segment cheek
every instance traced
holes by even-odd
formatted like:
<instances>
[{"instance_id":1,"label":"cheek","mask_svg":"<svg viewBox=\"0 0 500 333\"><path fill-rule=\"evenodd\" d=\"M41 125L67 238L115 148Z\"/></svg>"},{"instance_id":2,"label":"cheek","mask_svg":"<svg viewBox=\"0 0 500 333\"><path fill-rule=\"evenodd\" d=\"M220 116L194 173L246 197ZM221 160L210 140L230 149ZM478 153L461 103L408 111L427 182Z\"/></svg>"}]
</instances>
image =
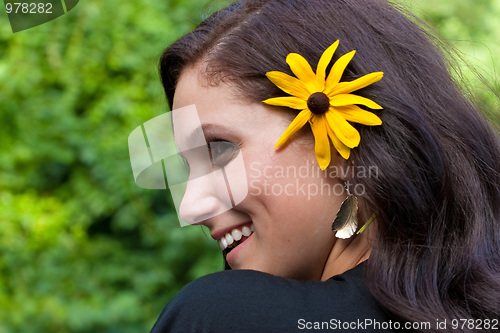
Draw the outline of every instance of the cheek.
<instances>
[{"instance_id":1,"label":"cheek","mask_svg":"<svg viewBox=\"0 0 500 333\"><path fill-rule=\"evenodd\" d=\"M314 141L309 142L302 137L300 142L292 142L278 150L274 150L274 142L260 142L256 140L250 145L243 148L248 187L248 201L254 211L262 209L273 215L273 218L283 219L280 223L288 224L296 220L306 220L314 225L320 221L333 219L336 212L335 207L338 198L344 196L344 189L340 180L328 177L318 166L314 152Z\"/></svg>"},{"instance_id":2,"label":"cheek","mask_svg":"<svg viewBox=\"0 0 500 333\"><path fill-rule=\"evenodd\" d=\"M314 160L301 157L287 159L276 156L269 158L263 158L263 155L249 155L246 164L249 189L249 196L259 200L269 211L278 212L283 215L301 216L305 214L314 215L323 211L335 197L337 192L342 195L344 187L335 180L322 175Z\"/></svg>"}]
</instances>

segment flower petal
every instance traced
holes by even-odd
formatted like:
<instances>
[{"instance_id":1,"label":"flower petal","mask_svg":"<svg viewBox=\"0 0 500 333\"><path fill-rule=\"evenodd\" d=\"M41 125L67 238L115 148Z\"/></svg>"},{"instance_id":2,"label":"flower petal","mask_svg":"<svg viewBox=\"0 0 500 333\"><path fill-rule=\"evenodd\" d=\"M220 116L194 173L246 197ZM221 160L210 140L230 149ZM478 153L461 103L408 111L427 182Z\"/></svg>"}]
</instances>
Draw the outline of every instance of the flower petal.
<instances>
[{"instance_id":1,"label":"flower petal","mask_svg":"<svg viewBox=\"0 0 500 333\"><path fill-rule=\"evenodd\" d=\"M331 90L328 94L330 96L337 94L347 94L357 90L361 89L378 81L382 79L383 75L383 72L374 72L369 74L368 74L349 82L341 82Z\"/></svg>"},{"instance_id":2,"label":"flower petal","mask_svg":"<svg viewBox=\"0 0 500 333\"><path fill-rule=\"evenodd\" d=\"M360 139L360 135L358 131L341 116L341 115L334 111L331 110L325 113L326 119L330 127L334 132L338 139L349 148L353 148L359 145Z\"/></svg>"},{"instance_id":3,"label":"flower petal","mask_svg":"<svg viewBox=\"0 0 500 333\"><path fill-rule=\"evenodd\" d=\"M329 125L327 125L327 129L328 135L338 153L346 160L350 157L350 153L351 149L342 143L337 137Z\"/></svg>"},{"instance_id":4,"label":"flower petal","mask_svg":"<svg viewBox=\"0 0 500 333\"><path fill-rule=\"evenodd\" d=\"M371 112L362 109L355 105L350 105L352 106L335 107L335 111L339 112L342 117L348 121L370 126L382 125L382 121L378 116Z\"/></svg>"},{"instance_id":5,"label":"flower petal","mask_svg":"<svg viewBox=\"0 0 500 333\"><path fill-rule=\"evenodd\" d=\"M330 97L330 105L334 106L334 107L351 105L355 104L364 105L370 108L375 109L382 109L382 107L376 103L369 99L361 96L350 94L339 94L332 97Z\"/></svg>"},{"instance_id":6,"label":"flower petal","mask_svg":"<svg viewBox=\"0 0 500 333\"><path fill-rule=\"evenodd\" d=\"M288 96L286 97L282 97L270 98L263 101L263 103L265 103L269 105L280 106L288 107L290 108L302 110L306 108L307 108L307 101L304 100L300 98L292 96Z\"/></svg>"},{"instance_id":7,"label":"flower petal","mask_svg":"<svg viewBox=\"0 0 500 333\"><path fill-rule=\"evenodd\" d=\"M310 95L306 87L303 82L296 78L284 73L277 71L272 71L266 73L267 78L279 88L285 92L291 95L307 100Z\"/></svg>"},{"instance_id":8,"label":"flower petal","mask_svg":"<svg viewBox=\"0 0 500 333\"><path fill-rule=\"evenodd\" d=\"M315 74L312 69L310 65L304 57L296 53L291 53L287 56L286 61L289 65L292 71L296 76L306 87L311 94L318 91L316 88L315 81ZM322 87L321 89L319 91L322 91Z\"/></svg>"},{"instance_id":9,"label":"flower petal","mask_svg":"<svg viewBox=\"0 0 500 333\"><path fill-rule=\"evenodd\" d=\"M314 115L310 121L311 126L312 130L315 140L315 155L321 170L325 170L329 165L331 160L330 143L327 133L327 124L325 119L323 115Z\"/></svg>"},{"instance_id":10,"label":"flower petal","mask_svg":"<svg viewBox=\"0 0 500 333\"><path fill-rule=\"evenodd\" d=\"M354 50L339 58L332 67L331 71L326 80L326 86L327 88L325 92L328 96L335 87L339 82L347 66L352 59L356 51Z\"/></svg>"},{"instance_id":11,"label":"flower petal","mask_svg":"<svg viewBox=\"0 0 500 333\"><path fill-rule=\"evenodd\" d=\"M337 41L327 48L323 53L318 63L317 69L316 72L316 86L320 86L322 91L325 87L326 71L326 70L328 66L331 61L334 54L339 44L339 40L337 40Z\"/></svg>"},{"instance_id":12,"label":"flower petal","mask_svg":"<svg viewBox=\"0 0 500 333\"><path fill-rule=\"evenodd\" d=\"M282 145L284 143L296 132L305 125L310 118L311 118L312 114L308 109L304 109L304 110L300 112L290 124L283 134L281 136L275 146L275 149Z\"/></svg>"}]
</instances>

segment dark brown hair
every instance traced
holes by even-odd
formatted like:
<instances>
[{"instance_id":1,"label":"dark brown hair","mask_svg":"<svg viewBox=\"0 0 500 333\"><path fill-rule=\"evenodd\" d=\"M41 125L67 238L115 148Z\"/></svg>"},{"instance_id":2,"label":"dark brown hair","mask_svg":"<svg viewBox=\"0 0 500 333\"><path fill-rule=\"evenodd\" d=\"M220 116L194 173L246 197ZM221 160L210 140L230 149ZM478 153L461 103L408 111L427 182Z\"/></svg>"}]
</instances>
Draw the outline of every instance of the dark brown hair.
<instances>
[{"instance_id":1,"label":"dark brown hair","mask_svg":"<svg viewBox=\"0 0 500 333\"><path fill-rule=\"evenodd\" d=\"M352 180L365 186L367 194L362 199L369 211L378 211L376 240L365 270L366 280L372 294L396 319L404 321L432 321L436 320L499 318L500 300L500 147L498 136L467 98L449 74L449 67L435 39L392 5L383 0L249 0L237 2L210 16L195 29L166 49L160 61L160 73L167 97L171 105L177 80L186 66L202 61L208 66L205 74L215 82L228 80L237 86L242 97L255 101L285 95L264 76L267 71L276 70L292 74L284 60L290 52L300 53L315 67L323 51L337 39L341 42L333 60L352 50L358 51L341 79L347 82L370 72L384 71L383 80L356 93L378 102L384 108L378 113L383 121L382 127L357 126L362 138L360 146L352 151L349 161L358 166L377 166L379 171L378 177ZM457 331L469 332L468 327Z\"/></svg>"}]
</instances>

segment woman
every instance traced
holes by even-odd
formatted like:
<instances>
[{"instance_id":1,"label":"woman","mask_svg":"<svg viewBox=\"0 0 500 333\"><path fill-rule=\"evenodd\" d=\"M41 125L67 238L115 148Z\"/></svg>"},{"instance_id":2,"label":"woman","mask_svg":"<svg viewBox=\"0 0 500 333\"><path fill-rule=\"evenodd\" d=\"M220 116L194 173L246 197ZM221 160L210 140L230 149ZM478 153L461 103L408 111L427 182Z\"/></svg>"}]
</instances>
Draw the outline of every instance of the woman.
<instances>
[{"instance_id":1,"label":"woman","mask_svg":"<svg viewBox=\"0 0 500 333\"><path fill-rule=\"evenodd\" d=\"M245 199L225 211L218 208L217 197L209 200L189 184L178 213L184 220L206 225L219 243L232 270L213 274L189 284L167 305L152 331L157 332L286 332L306 330L326 331L336 329L383 331L402 329L430 332L449 330L468 332L477 329L497 331L500 305L500 146L498 136L464 96L447 71L448 66L434 40L408 18L383 0L279 0L237 2L209 17L196 28L165 50L160 63L161 76L169 104L174 111L195 104L207 143L224 143L210 152L214 168L228 166L241 151L247 173L249 192ZM187 162L193 171L197 162L186 155ZM308 172L298 174L305 164Z\"/></svg>"}]
</instances>

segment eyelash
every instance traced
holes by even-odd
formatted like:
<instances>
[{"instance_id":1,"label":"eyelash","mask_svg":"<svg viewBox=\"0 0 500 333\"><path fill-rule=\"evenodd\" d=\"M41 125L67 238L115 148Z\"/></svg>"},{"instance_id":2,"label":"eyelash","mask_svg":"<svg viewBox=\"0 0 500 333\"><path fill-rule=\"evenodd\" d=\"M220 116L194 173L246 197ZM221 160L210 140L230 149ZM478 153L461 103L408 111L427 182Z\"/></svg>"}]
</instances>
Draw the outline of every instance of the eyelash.
<instances>
[{"instance_id":1,"label":"eyelash","mask_svg":"<svg viewBox=\"0 0 500 333\"><path fill-rule=\"evenodd\" d=\"M211 148L210 144L216 142L222 142L227 143L233 145L239 149L241 148L239 144L233 142L219 137L208 134L208 135L205 136L205 139L207 143L209 151Z\"/></svg>"},{"instance_id":2,"label":"eyelash","mask_svg":"<svg viewBox=\"0 0 500 333\"><path fill-rule=\"evenodd\" d=\"M205 137L206 142L209 144L212 142L217 142L228 141L226 140L221 138L214 135L208 134L206 134Z\"/></svg>"},{"instance_id":3,"label":"eyelash","mask_svg":"<svg viewBox=\"0 0 500 333\"><path fill-rule=\"evenodd\" d=\"M206 139L210 153L213 164L220 167L227 165L230 162L237 156L236 152L239 151L240 147L239 145L227 140L222 139L220 138L207 136ZM217 142L228 144L232 150L231 152L229 149L229 147L223 148L223 152L218 156L214 156L213 147L212 149L211 144ZM222 157L222 161L218 160Z\"/></svg>"}]
</instances>

